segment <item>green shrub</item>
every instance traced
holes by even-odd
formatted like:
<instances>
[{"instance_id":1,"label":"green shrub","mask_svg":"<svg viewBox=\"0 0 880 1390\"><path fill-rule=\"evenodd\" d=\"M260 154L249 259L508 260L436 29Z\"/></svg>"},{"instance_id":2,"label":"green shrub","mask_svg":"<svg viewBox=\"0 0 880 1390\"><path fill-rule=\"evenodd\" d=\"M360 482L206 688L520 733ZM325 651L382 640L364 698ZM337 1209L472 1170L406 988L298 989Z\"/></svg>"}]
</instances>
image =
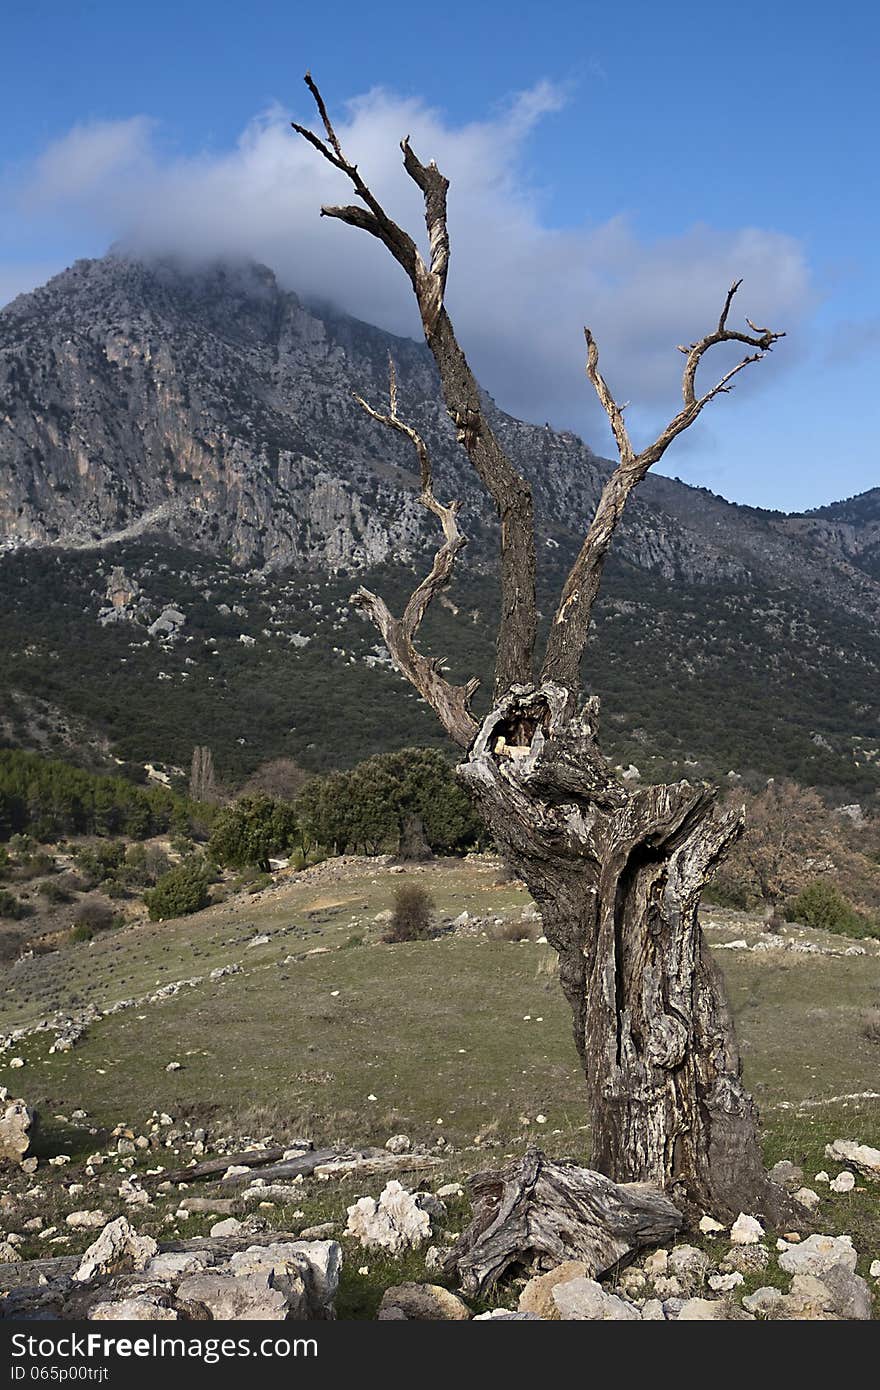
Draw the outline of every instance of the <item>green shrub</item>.
<instances>
[{"instance_id":1,"label":"green shrub","mask_svg":"<svg viewBox=\"0 0 880 1390\"><path fill-rule=\"evenodd\" d=\"M81 903L74 917L74 927L87 927L91 934L102 931L108 930L118 924L119 919L116 913L107 904L93 900Z\"/></svg>"},{"instance_id":2,"label":"green shrub","mask_svg":"<svg viewBox=\"0 0 880 1390\"><path fill-rule=\"evenodd\" d=\"M432 898L425 888L417 884L402 884L397 888L395 893L392 919L385 937L386 942L395 943L423 940L429 937L431 932L431 914L435 905Z\"/></svg>"},{"instance_id":3,"label":"green shrub","mask_svg":"<svg viewBox=\"0 0 880 1390\"><path fill-rule=\"evenodd\" d=\"M4 889L0 889L0 917L18 920L30 914L32 910L28 904L20 900L12 893Z\"/></svg>"},{"instance_id":4,"label":"green shrub","mask_svg":"<svg viewBox=\"0 0 880 1390\"><path fill-rule=\"evenodd\" d=\"M209 875L203 860L191 858L160 877L154 889L145 892L144 899L151 920L164 920L192 914L207 906L210 900L208 891Z\"/></svg>"},{"instance_id":5,"label":"green shrub","mask_svg":"<svg viewBox=\"0 0 880 1390\"><path fill-rule=\"evenodd\" d=\"M77 924L71 928L67 938L70 943L75 944L92 940L94 936L94 930L87 923L83 922Z\"/></svg>"},{"instance_id":6,"label":"green shrub","mask_svg":"<svg viewBox=\"0 0 880 1390\"><path fill-rule=\"evenodd\" d=\"M38 890L40 896L44 898L48 904L54 905L68 903L72 900L71 894L64 884L55 879L48 879L39 885Z\"/></svg>"},{"instance_id":7,"label":"green shrub","mask_svg":"<svg viewBox=\"0 0 880 1390\"><path fill-rule=\"evenodd\" d=\"M833 883L827 879L818 879L809 884L793 899L786 904L785 917L787 921L801 923L814 928L858 938L880 935L877 925L855 908Z\"/></svg>"},{"instance_id":8,"label":"green shrub","mask_svg":"<svg viewBox=\"0 0 880 1390\"><path fill-rule=\"evenodd\" d=\"M242 796L237 802L222 810L217 817L208 846L208 852L219 865L235 868L253 867L267 874L270 868L269 861L271 856L287 853L297 829L296 817L292 806L264 795Z\"/></svg>"}]
</instances>

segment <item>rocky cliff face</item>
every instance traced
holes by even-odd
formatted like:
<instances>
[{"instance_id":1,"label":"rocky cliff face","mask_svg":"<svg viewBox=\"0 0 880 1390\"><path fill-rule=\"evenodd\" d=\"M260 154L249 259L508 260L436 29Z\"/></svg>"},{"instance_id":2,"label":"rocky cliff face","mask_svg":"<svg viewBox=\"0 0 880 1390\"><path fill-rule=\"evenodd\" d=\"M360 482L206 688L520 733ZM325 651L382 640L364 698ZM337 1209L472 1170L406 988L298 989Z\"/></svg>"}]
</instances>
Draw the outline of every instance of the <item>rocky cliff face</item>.
<instances>
[{"instance_id":1,"label":"rocky cliff face","mask_svg":"<svg viewBox=\"0 0 880 1390\"><path fill-rule=\"evenodd\" d=\"M280 288L269 270L253 265L192 270L166 262L149 265L111 256L77 263L41 289L17 299L0 313L0 548L42 545L86 548L155 531L245 568L356 569L411 556L433 533L416 500L412 457L404 442L367 419L351 397L354 389L375 403L385 399L389 350L397 363L403 411L421 428L434 452L438 493L461 498L470 565L489 566L494 552L492 511L453 436L430 357L423 345L392 336L330 310L310 308ZM744 583L759 573L806 592L817 583L848 610L880 615L877 517L824 516L789 518L733 506L707 493L658 476L649 479L627 518L618 549L623 559L671 580ZM578 544L609 465L574 436L519 422L491 407L500 439L535 486L542 545L550 560L560 560Z\"/></svg>"}]
</instances>

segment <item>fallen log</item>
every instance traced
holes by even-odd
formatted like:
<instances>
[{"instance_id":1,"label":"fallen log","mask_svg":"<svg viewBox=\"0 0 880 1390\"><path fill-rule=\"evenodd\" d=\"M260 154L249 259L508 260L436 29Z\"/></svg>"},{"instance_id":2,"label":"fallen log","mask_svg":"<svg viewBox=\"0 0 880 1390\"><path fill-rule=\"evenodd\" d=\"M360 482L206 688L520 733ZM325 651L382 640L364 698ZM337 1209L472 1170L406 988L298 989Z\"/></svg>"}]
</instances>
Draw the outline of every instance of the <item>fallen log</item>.
<instances>
[{"instance_id":1,"label":"fallen log","mask_svg":"<svg viewBox=\"0 0 880 1390\"><path fill-rule=\"evenodd\" d=\"M51 1281L72 1277L82 1261L82 1255L68 1255L0 1264L0 1295L14 1288L43 1287L41 1281ZM251 1246L298 1241L302 1237L293 1233L281 1231L268 1231L221 1237L195 1237L159 1243L159 1254L169 1253L209 1251L217 1257L225 1258ZM0 1318L4 1314L0 1304Z\"/></svg>"},{"instance_id":2,"label":"fallen log","mask_svg":"<svg viewBox=\"0 0 880 1390\"><path fill-rule=\"evenodd\" d=\"M248 1150L238 1153L211 1159L181 1169L146 1175L144 1181L150 1180L155 1182L168 1181L175 1182L200 1180L224 1172L231 1166L257 1167L285 1159L284 1155L295 1149L300 1149L305 1153L313 1151L313 1144L304 1140L303 1144L295 1143L258 1150Z\"/></svg>"},{"instance_id":3,"label":"fallen log","mask_svg":"<svg viewBox=\"0 0 880 1390\"><path fill-rule=\"evenodd\" d=\"M478 1296L486 1294L508 1269L523 1268L535 1271L552 1268L565 1261L578 1260L586 1264L588 1276L597 1278L642 1247L663 1243L680 1231L685 1218L664 1193L643 1183L617 1184L603 1175L570 1162L553 1163L538 1149L530 1148L524 1158L499 1171L477 1173L468 1182L474 1205L474 1220L452 1248L443 1266L448 1273L457 1273L464 1292Z\"/></svg>"}]
</instances>

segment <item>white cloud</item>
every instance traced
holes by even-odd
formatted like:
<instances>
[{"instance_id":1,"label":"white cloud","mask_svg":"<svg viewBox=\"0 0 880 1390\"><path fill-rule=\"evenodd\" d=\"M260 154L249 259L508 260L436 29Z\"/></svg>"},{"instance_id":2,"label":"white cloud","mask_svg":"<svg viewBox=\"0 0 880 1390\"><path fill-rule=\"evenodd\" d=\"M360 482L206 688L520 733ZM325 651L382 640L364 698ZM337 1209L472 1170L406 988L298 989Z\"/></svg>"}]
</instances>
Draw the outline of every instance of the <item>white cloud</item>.
<instances>
[{"instance_id":1,"label":"white cloud","mask_svg":"<svg viewBox=\"0 0 880 1390\"><path fill-rule=\"evenodd\" d=\"M424 230L419 195L402 171L399 141L407 133L422 159L434 158L451 180L449 207L452 253L447 303L476 372L502 406L521 416L584 430L599 447L605 440L583 373L583 324L588 321L599 342L603 372L620 398L629 398L634 431L652 428L676 408L681 359L674 346L706 331L717 318L724 292L734 277L745 279L734 314L791 330L810 305L811 292L804 252L797 240L769 228L746 226L731 230L698 225L661 240L641 239L624 217L563 229L546 225L539 193L524 176L526 142L536 123L561 107L564 92L542 82L485 120L457 126L420 102L376 89L348 103L337 126L342 142L390 213L415 233ZM163 156L147 118L77 127L43 154L25 191L23 206L31 216L57 213L138 251L172 251L188 256L247 255L273 266L284 284L308 296L330 298L348 312L396 332L418 335L418 324L406 279L378 241L318 214L321 202L353 201L348 182L290 129L290 113L276 106L251 121L231 150L192 157ZM756 389L758 372L741 389Z\"/></svg>"}]
</instances>

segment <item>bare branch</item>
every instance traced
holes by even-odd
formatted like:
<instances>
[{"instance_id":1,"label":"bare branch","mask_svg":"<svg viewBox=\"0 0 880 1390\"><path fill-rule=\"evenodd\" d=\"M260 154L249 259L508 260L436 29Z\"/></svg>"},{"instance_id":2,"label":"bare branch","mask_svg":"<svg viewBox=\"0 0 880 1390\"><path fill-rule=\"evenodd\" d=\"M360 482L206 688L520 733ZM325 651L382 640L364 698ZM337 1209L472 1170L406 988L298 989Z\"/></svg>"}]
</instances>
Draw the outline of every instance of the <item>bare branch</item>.
<instances>
[{"instance_id":1,"label":"bare branch","mask_svg":"<svg viewBox=\"0 0 880 1390\"><path fill-rule=\"evenodd\" d=\"M405 170L423 193L431 263L427 266L413 239L389 217L343 151L316 84L308 74L305 80L316 103L326 140L294 122L294 129L349 179L364 206L324 206L321 213L362 229L381 240L409 276L418 304L425 338L438 367L446 406L474 469L492 497L501 522L501 616L498 633L495 684L498 693L532 680L536 629L535 554L533 506L530 486L516 471L499 444L486 417L480 390L459 344L444 305L444 298L450 251L447 219L448 181L433 162L425 166L414 152L407 137L401 145Z\"/></svg>"},{"instance_id":2,"label":"bare branch","mask_svg":"<svg viewBox=\"0 0 880 1390\"><path fill-rule=\"evenodd\" d=\"M473 678L461 687L452 686L441 674L443 663L427 658L416 649L414 640L432 599L449 583L457 556L467 542L457 526L458 501L443 505L434 497L432 466L427 446L418 431L399 417L397 410L397 379L393 361L389 355L389 383L390 413L379 412L356 394L355 399L372 419L410 439L419 459L421 485L420 502L440 520L445 542L436 553L431 571L411 595L399 620L393 617L383 600L361 586L352 597L352 603L365 610L381 633L395 665L433 708L451 737L464 748L470 744L478 728L469 711L469 703L479 683Z\"/></svg>"},{"instance_id":3,"label":"bare branch","mask_svg":"<svg viewBox=\"0 0 880 1390\"><path fill-rule=\"evenodd\" d=\"M599 590L606 555L630 495L674 439L695 421L706 404L719 394L730 392L732 379L747 366L762 359L785 334L758 328L746 318L751 334L727 328L731 304L742 282L738 280L728 290L716 330L691 345L678 347L686 357L682 382L683 407L650 446L635 455L620 408L598 369L598 349L589 329L585 329L587 348L587 374L608 417L617 445L620 461L604 487L582 547L566 579L548 639L541 679L554 681L573 692L578 688L580 663L589 633L592 612ZM704 356L710 348L724 342L739 342L757 349L728 370L712 388L699 397L696 393L696 374Z\"/></svg>"}]
</instances>

